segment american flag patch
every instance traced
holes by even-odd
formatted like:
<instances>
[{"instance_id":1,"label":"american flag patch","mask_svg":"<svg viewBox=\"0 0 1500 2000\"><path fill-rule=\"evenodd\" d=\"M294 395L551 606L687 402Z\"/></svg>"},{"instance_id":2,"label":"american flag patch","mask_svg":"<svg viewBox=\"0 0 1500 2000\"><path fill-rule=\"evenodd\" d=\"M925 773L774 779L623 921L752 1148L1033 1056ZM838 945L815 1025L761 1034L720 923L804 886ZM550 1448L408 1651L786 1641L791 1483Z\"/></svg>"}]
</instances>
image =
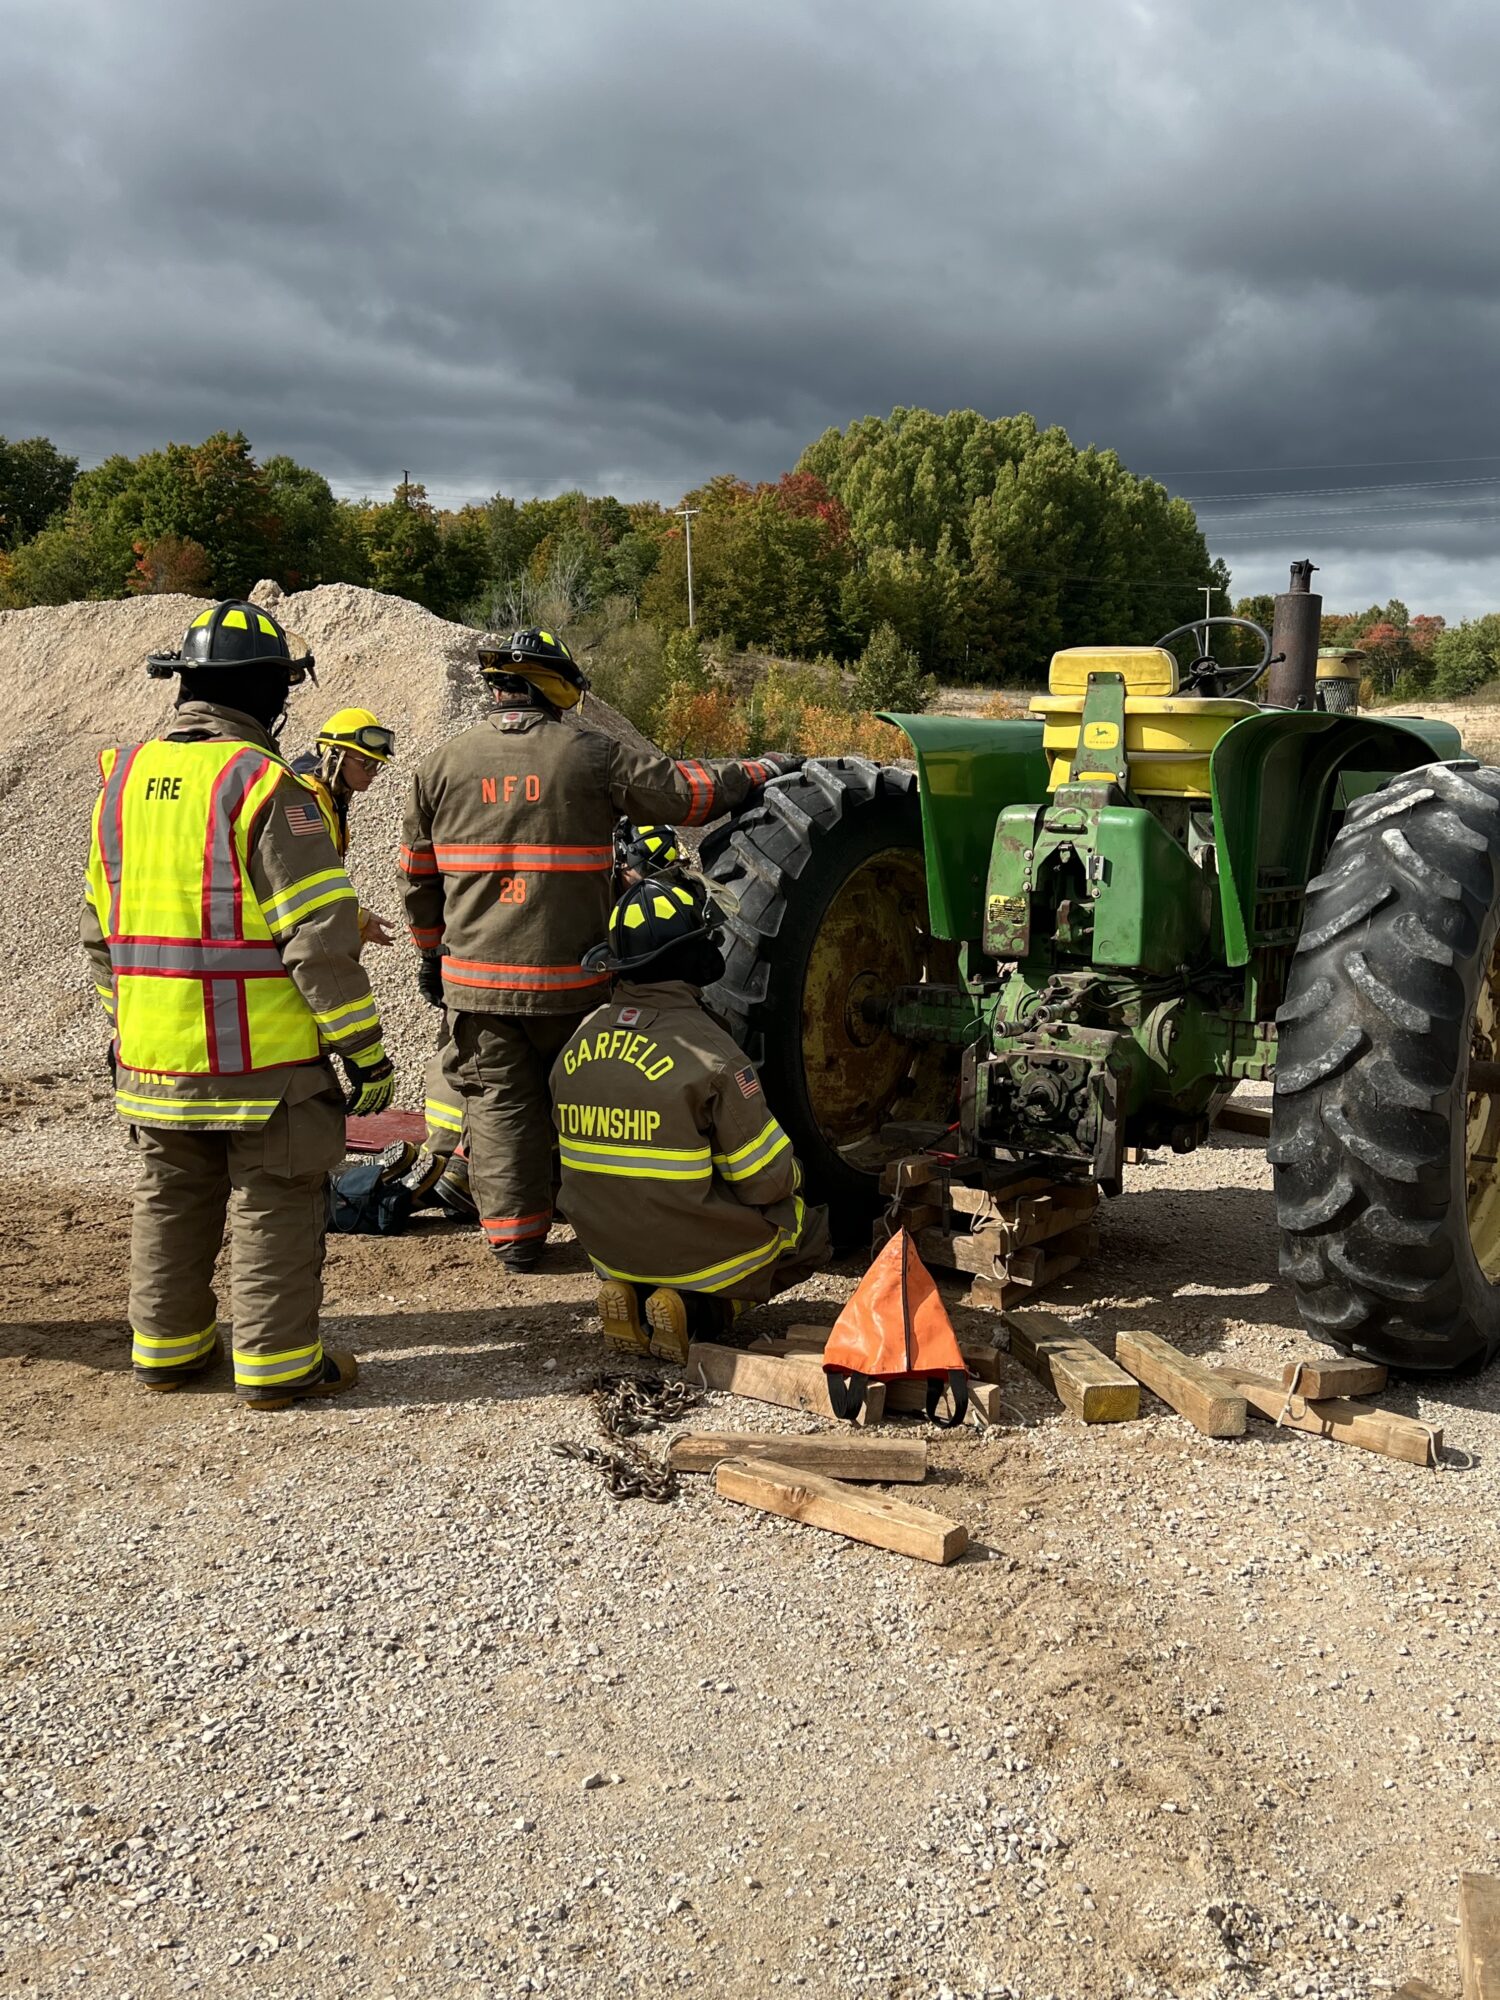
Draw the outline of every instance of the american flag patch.
<instances>
[{"instance_id":1,"label":"american flag patch","mask_svg":"<svg viewBox=\"0 0 1500 2000\"><path fill-rule=\"evenodd\" d=\"M288 801L286 807L286 818L292 832L301 835L311 835L327 829L318 808L299 802Z\"/></svg>"},{"instance_id":2,"label":"american flag patch","mask_svg":"<svg viewBox=\"0 0 1500 2000\"><path fill-rule=\"evenodd\" d=\"M744 1097L751 1098L759 1093L760 1087L754 1067L748 1066L734 1072L735 1079Z\"/></svg>"}]
</instances>

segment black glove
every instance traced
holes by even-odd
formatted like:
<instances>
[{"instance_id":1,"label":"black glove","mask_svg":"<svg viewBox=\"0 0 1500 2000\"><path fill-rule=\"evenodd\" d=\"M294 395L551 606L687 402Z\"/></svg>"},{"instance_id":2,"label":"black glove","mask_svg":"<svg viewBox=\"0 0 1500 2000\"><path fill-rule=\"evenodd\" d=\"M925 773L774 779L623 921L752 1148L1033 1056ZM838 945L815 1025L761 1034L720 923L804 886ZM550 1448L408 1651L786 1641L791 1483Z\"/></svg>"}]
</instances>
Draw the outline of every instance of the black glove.
<instances>
[{"instance_id":1,"label":"black glove","mask_svg":"<svg viewBox=\"0 0 1500 2000\"><path fill-rule=\"evenodd\" d=\"M115 1045L112 1040L107 1046L105 1054L105 1059L111 1086L115 1086L117 1079L117 1059Z\"/></svg>"},{"instance_id":2,"label":"black glove","mask_svg":"<svg viewBox=\"0 0 1500 2000\"><path fill-rule=\"evenodd\" d=\"M432 1004L441 1007L445 1005L442 971L442 956L435 954L424 954L420 959L417 981L420 995Z\"/></svg>"},{"instance_id":3,"label":"black glove","mask_svg":"<svg viewBox=\"0 0 1500 2000\"><path fill-rule=\"evenodd\" d=\"M361 1117L373 1115L388 1108L394 1096L394 1067L379 1044L362 1058L340 1054L339 1059L347 1079L344 1100L346 1115Z\"/></svg>"}]
</instances>

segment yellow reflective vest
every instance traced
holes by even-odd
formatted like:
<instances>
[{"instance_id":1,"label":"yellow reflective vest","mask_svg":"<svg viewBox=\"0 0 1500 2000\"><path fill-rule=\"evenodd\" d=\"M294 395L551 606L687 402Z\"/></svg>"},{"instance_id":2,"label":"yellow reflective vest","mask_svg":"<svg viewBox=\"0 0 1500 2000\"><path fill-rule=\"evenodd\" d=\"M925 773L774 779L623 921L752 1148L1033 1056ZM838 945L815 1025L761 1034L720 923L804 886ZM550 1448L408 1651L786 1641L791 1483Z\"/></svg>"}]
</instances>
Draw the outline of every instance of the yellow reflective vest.
<instances>
[{"instance_id":1,"label":"yellow reflective vest","mask_svg":"<svg viewBox=\"0 0 1500 2000\"><path fill-rule=\"evenodd\" d=\"M126 1069L178 1077L237 1076L320 1059L320 1023L283 965L278 942L319 894L350 893L342 869L299 886L300 893L263 910L247 868L252 830L280 785L298 785L284 764L255 744L222 740L179 742L156 740L101 754L103 786L95 808L87 889L107 946L113 977L118 1062ZM317 813L310 799L300 810Z\"/></svg>"}]
</instances>

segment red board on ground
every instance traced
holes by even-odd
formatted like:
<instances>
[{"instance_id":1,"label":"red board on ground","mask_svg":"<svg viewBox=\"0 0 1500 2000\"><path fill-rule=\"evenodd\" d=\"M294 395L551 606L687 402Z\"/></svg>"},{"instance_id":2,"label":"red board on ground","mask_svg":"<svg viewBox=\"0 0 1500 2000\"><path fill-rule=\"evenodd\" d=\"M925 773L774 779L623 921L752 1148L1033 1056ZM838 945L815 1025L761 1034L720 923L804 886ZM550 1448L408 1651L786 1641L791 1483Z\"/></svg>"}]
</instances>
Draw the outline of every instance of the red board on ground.
<instances>
[{"instance_id":1,"label":"red board on ground","mask_svg":"<svg viewBox=\"0 0 1500 2000\"><path fill-rule=\"evenodd\" d=\"M423 1115L413 1111L391 1110L372 1116L347 1118L346 1123L346 1145L350 1152L379 1152L397 1141L408 1141L420 1144L424 1139L426 1127Z\"/></svg>"}]
</instances>

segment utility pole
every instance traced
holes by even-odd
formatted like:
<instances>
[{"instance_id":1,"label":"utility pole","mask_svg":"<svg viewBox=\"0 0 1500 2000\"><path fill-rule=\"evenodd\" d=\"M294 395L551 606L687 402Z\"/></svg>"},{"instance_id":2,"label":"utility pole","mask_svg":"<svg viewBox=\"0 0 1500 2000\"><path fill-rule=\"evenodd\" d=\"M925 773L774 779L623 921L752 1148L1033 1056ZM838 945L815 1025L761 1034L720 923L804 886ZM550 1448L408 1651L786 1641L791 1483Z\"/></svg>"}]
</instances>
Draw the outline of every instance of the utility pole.
<instances>
[{"instance_id":1,"label":"utility pole","mask_svg":"<svg viewBox=\"0 0 1500 2000\"><path fill-rule=\"evenodd\" d=\"M674 512L684 519L685 530L687 581L688 628L692 629L695 624L693 586L691 539L691 518L702 510L697 507L690 507L685 505Z\"/></svg>"},{"instance_id":2,"label":"utility pole","mask_svg":"<svg viewBox=\"0 0 1500 2000\"><path fill-rule=\"evenodd\" d=\"M403 503L409 508L411 504L410 497L410 469L403 469Z\"/></svg>"}]
</instances>

